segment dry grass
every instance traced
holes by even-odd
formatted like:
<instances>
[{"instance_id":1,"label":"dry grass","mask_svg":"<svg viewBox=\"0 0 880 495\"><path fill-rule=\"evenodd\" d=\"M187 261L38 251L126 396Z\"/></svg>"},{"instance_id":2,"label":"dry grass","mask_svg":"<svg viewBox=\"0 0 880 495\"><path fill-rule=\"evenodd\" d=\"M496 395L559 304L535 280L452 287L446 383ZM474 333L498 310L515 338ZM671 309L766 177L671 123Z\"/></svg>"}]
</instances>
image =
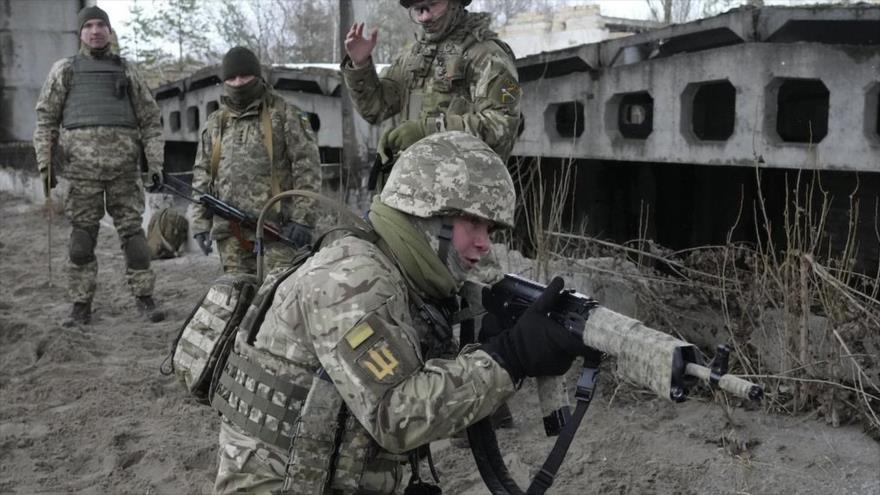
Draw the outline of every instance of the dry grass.
<instances>
[{"instance_id":1,"label":"dry grass","mask_svg":"<svg viewBox=\"0 0 880 495\"><path fill-rule=\"evenodd\" d=\"M746 205L740 205L740 214L729 233L744 221L754 226L756 245L735 244L730 233L725 245L703 246L674 253L642 237L622 245L587 236L586 225L564 225L564 208L570 204L577 176L573 160L563 161L551 177L543 177L539 159L530 167L520 161L513 174L524 199L517 222L525 222L526 242L531 246L541 280L549 277L550 260L562 260L575 267L582 258L610 255L631 261L639 267L639 301L650 308L658 328L674 332L686 311L675 311L683 300L698 301L695 311L711 312L718 323L705 329L707 342L724 334L733 351L732 372L761 382L766 390L765 408L787 414L815 411L833 425L859 421L870 435L880 439L880 268L873 275L853 271L858 250L855 230L861 210L854 191L850 196L848 228L844 246L831 249L828 215L832 198L822 186L820 174L797 170L787 187L781 226L770 221L781 216L767 210L765 198L760 195L761 170L755 169L758 184L754 218L741 218ZM871 207L875 225L880 215L880 205ZM649 212L645 207L640 215L645 226L649 221ZM875 228L877 238L868 242L880 242L880 229ZM635 277L626 273L616 273L621 277ZM662 274L653 268L662 265Z\"/></svg>"}]
</instances>

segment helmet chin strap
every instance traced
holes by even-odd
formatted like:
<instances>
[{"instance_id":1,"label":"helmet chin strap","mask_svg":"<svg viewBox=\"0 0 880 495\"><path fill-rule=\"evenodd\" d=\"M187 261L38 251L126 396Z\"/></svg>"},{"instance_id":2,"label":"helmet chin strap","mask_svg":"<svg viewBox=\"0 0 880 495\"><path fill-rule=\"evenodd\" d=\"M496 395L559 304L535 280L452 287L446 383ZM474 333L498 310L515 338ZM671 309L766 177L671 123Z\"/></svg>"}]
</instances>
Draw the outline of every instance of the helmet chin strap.
<instances>
[{"instance_id":1,"label":"helmet chin strap","mask_svg":"<svg viewBox=\"0 0 880 495\"><path fill-rule=\"evenodd\" d=\"M450 217L444 217L441 228L437 235L439 241L438 254L441 261L448 264L447 257L448 257L452 240L453 230L453 226L450 220Z\"/></svg>"}]
</instances>

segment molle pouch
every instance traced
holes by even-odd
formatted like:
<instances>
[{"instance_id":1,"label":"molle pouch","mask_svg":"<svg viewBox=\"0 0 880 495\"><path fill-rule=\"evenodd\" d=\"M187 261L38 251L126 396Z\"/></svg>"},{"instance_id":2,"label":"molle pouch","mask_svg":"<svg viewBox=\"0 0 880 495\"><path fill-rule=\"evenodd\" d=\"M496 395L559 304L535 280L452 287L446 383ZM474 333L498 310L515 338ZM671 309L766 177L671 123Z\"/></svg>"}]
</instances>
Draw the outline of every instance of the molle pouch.
<instances>
[{"instance_id":1,"label":"molle pouch","mask_svg":"<svg viewBox=\"0 0 880 495\"><path fill-rule=\"evenodd\" d=\"M465 77L466 65L464 58L460 55L449 55L438 61L434 69L433 79L431 83L431 91L439 93L449 93L455 91L461 84Z\"/></svg>"},{"instance_id":2,"label":"molle pouch","mask_svg":"<svg viewBox=\"0 0 880 495\"><path fill-rule=\"evenodd\" d=\"M176 340L171 355L171 370L167 372L163 369L163 373L168 374L172 372L178 377L189 392L199 403L210 404L209 392L215 368L223 365L235 336L238 325L244 316L258 287L256 276L239 274L234 275L228 274L220 277L215 281L184 323Z\"/></svg>"}]
</instances>

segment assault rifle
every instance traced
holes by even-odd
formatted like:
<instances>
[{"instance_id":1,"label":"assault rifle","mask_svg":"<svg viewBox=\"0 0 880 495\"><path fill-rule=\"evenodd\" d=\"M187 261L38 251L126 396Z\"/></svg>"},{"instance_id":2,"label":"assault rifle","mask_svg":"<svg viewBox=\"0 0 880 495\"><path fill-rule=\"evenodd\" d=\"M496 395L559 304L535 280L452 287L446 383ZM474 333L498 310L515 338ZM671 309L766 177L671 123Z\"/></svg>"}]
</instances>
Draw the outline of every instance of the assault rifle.
<instances>
[{"instance_id":1,"label":"assault rifle","mask_svg":"<svg viewBox=\"0 0 880 495\"><path fill-rule=\"evenodd\" d=\"M165 173L165 180L160 187L160 191L167 192L193 203L202 205L212 214L224 219L230 223L233 235L238 239L244 248L250 251L262 252L262 245L246 239L242 231L242 227L255 231L258 223L258 217L250 212L243 210L223 201L215 196L196 189L186 182L171 175ZM299 248L281 228L269 222L264 222L263 231L268 239L285 243L295 248ZM194 193L198 198L192 197Z\"/></svg>"},{"instance_id":2,"label":"assault rifle","mask_svg":"<svg viewBox=\"0 0 880 495\"><path fill-rule=\"evenodd\" d=\"M659 396L677 402L686 400L690 387L701 381L742 398L758 401L764 393L760 386L727 373L729 350L725 345L719 346L715 357L708 367L700 365L698 349L691 344L650 328L638 321L600 306L595 300L572 290L564 290L549 316L580 338L587 347L582 373L577 383L575 397L577 406L572 414L562 383L562 393L542 393L542 385L546 388L554 383L548 380L538 383L542 409L553 412L543 418L547 435L558 435L557 443L526 492L522 491L510 477L498 447L490 421L486 418L468 428L468 436L473 454L485 483L492 494L542 494L549 488L593 396L600 362L605 354L616 356L619 375L652 390ZM543 292L546 286L515 275L508 275L483 292L482 306L499 320L501 328L510 328Z\"/></svg>"}]
</instances>

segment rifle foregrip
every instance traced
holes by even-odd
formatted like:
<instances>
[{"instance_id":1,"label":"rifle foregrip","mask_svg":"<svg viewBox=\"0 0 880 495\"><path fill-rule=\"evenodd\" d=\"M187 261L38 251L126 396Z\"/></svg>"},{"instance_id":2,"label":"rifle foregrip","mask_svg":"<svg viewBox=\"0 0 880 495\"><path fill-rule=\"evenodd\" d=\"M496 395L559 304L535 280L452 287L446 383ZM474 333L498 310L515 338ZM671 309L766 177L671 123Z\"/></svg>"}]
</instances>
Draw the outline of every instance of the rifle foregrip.
<instances>
[{"instance_id":1,"label":"rifle foregrip","mask_svg":"<svg viewBox=\"0 0 880 495\"><path fill-rule=\"evenodd\" d=\"M763 389L757 384L730 374L723 374L717 381L717 387L740 398L758 401L763 397ZM711 382L711 371L709 368L692 363L688 363L686 369L687 374L698 378L706 382Z\"/></svg>"}]
</instances>

